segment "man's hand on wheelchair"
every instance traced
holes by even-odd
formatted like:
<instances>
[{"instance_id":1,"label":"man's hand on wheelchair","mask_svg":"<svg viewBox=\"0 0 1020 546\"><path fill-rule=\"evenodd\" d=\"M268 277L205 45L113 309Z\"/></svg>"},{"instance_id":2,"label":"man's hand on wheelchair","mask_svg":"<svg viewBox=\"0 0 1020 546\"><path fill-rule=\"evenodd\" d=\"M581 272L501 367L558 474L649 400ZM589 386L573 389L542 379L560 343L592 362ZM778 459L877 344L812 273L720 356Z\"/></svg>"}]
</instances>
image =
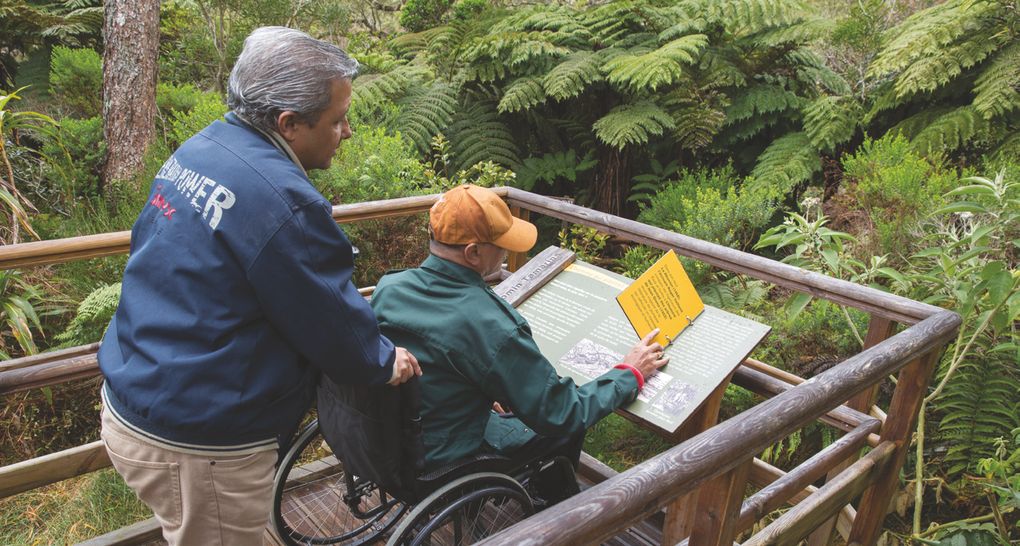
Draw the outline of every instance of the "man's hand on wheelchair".
<instances>
[{"instance_id":1,"label":"man's hand on wheelchair","mask_svg":"<svg viewBox=\"0 0 1020 546\"><path fill-rule=\"evenodd\" d=\"M401 347L396 347L396 356L393 368L393 374L390 381L386 384L394 386L401 384L407 381L413 376L421 376L422 372L419 363L413 354Z\"/></svg>"}]
</instances>

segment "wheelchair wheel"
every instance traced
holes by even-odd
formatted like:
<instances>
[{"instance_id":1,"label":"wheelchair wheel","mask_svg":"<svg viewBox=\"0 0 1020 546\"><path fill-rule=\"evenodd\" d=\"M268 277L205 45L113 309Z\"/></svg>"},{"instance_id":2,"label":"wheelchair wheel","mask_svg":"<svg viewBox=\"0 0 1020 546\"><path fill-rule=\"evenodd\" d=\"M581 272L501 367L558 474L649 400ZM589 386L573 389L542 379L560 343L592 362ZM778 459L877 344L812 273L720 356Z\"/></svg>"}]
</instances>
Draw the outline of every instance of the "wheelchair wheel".
<instances>
[{"instance_id":1,"label":"wheelchair wheel","mask_svg":"<svg viewBox=\"0 0 1020 546\"><path fill-rule=\"evenodd\" d=\"M494 473L477 473L460 478L442 487L414 507L394 531L386 546L453 545L471 544L511 526L534 513L532 501L522 486L508 475Z\"/></svg>"},{"instance_id":2,"label":"wheelchair wheel","mask_svg":"<svg viewBox=\"0 0 1020 546\"><path fill-rule=\"evenodd\" d=\"M407 509L406 505L381 491L371 482L362 481L344 472L343 464L334 457L325 445L317 421L313 421L301 433L282 461L277 471L274 487L273 521L278 535L289 545L316 545L337 544L350 546L369 543L388 530Z\"/></svg>"}]
</instances>

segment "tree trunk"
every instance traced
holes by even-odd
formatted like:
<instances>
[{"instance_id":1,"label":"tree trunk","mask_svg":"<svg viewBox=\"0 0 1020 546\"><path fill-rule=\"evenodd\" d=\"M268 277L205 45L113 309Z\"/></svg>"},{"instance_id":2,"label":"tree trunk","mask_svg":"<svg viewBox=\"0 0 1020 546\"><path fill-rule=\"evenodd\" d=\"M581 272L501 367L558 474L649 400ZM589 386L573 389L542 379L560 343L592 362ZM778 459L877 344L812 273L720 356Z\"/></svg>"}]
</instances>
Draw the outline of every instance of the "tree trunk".
<instances>
[{"instance_id":1,"label":"tree trunk","mask_svg":"<svg viewBox=\"0 0 1020 546\"><path fill-rule=\"evenodd\" d=\"M159 0L106 0L104 12L103 99L104 134L108 149L102 184L107 187L114 182L131 179L142 167L145 150L153 139L155 132L157 65L159 34Z\"/></svg>"},{"instance_id":2,"label":"tree trunk","mask_svg":"<svg viewBox=\"0 0 1020 546\"><path fill-rule=\"evenodd\" d=\"M614 147L599 145L598 154L599 161L594 181L594 198L593 207L602 211L621 216L626 216L628 209L626 199L630 190L630 154L626 151L622 151Z\"/></svg>"}]
</instances>

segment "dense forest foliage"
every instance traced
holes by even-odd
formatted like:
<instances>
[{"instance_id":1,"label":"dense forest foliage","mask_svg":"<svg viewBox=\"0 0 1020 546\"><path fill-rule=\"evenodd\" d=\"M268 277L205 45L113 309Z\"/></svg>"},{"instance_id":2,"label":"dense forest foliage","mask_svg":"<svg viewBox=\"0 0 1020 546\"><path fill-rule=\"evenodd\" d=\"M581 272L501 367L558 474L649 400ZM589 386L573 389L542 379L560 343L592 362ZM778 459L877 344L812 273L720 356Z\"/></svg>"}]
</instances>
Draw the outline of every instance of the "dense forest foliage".
<instances>
[{"instance_id":1,"label":"dense forest foliage","mask_svg":"<svg viewBox=\"0 0 1020 546\"><path fill-rule=\"evenodd\" d=\"M1015 0L663 0L521 2L510 0L168 0L160 3L154 135L136 175L108 180L104 173L103 8L101 0L9 1L0 6L0 240L8 244L130 229L157 168L176 146L225 112L224 83L245 36L259 25L289 25L344 46L361 64L351 114L353 133L328 170L311 173L317 188L335 204L439 192L461 182L513 186L553 196L953 310L964 319L958 335L938 364L884 540L894 543L1010 544L1020 540L1020 6ZM0 271L0 358L7 359L98 341L117 304L124 256L31 269ZM692 262L684 262L705 302L765 321L775 329L754 357L808 378L861 349L867 326L866 315ZM0 501L3 543L36 544L81 540L147 516L109 472ZM0 405L3 465L97 439L97 382L89 381L9 396ZM424 254L426 237L419 216L345 226L362 253L356 281L369 286L389 267L414 265ZM584 258L635 277L659 256L651 248L623 245L605 234L578 228L560 231L557 242ZM619 468L633 464L666 445L636 438L637 431L610 419L599 425L585 449ZM777 466L794 465L836 438L831 430L812 425L760 455ZM734 415L757 402L748 392L731 387L723 412Z\"/></svg>"}]
</instances>

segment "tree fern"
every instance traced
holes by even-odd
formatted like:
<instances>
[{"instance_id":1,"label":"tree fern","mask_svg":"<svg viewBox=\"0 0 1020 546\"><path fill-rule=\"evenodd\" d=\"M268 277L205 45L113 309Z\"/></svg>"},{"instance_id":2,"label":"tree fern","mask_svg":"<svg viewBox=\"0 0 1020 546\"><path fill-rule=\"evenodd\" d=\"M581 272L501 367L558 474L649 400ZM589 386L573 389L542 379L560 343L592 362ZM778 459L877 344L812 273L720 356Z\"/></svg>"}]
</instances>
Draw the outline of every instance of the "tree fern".
<instances>
[{"instance_id":1,"label":"tree fern","mask_svg":"<svg viewBox=\"0 0 1020 546\"><path fill-rule=\"evenodd\" d=\"M745 36L758 33L771 28L791 25L803 19L807 10L801 2L790 0L687 0L680 3L681 7L689 13L699 13L710 22L722 24L728 33Z\"/></svg>"},{"instance_id":2,"label":"tree fern","mask_svg":"<svg viewBox=\"0 0 1020 546\"><path fill-rule=\"evenodd\" d=\"M505 93L498 105L498 109L499 113L516 112L532 109L534 107L545 102L546 98L545 90L541 78L534 76L526 76L517 79L511 85L506 88Z\"/></svg>"},{"instance_id":3,"label":"tree fern","mask_svg":"<svg viewBox=\"0 0 1020 546\"><path fill-rule=\"evenodd\" d=\"M804 128L813 146L821 150L831 152L840 144L845 143L853 137L860 121L860 107L854 100L848 97L823 96L810 103L804 110Z\"/></svg>"},{"instance_id":4,"label":"tree fern","mask_svg":"<svg viewBox=\"0 0 1020 546\"><path fill-rule=\"evenodd\" d=\"M757 85L740 92L733 97L731 105L726 109L727 125L746 120L757 114L767 114L772 115L787 110L794 110L799 108L801 100L797 95L777 85Z\"/></svg>"},{"instance_id":5,"label":"tree fern","mask_svg":"<svg viewBox=\"0 0 1020 546\"><path fill-rule=\"evenodd\" d=\"M1009 432L1020 425L1020 412L1017 403L1017 394L1020 390L1020 381L1015 364L996 356L986 354L968 361L957 370L956 374L936 401L937 410L941 417L938 428L940 438L948 448L945 456L950 477L959 477L964 471L973 471L973 466L979 458L992 456L995 448L991 439L1002 436L1008 436Z\"/></svg>"},{"instance_id":6,"label":"tree fern","mask_svg":"<svg viewBox=\"0 0 1020 546\"><path fill-rule=\"evenodd\" d=\"M449 126L458 107L457 89L451 85L443 83L436 83L427 87L421 88L401 101L402 109L396 121L396 128L417 147L420 152L427 153L430 148L432 138Z\"/></svg>"},{"instance_id":7,"label":"tree fern","mask_svg":"<svg viewBox=\"0 0 1020 546\"><path fill-rule=\"evenodd\" d=\"M676 39L658 48L645 52L638 50L633 53L618 55L607 62L604 69L610 82L622 87L626 87L633 91L649 90L654 92L658 87L672 84L680 78L684 67L695 63L700 50L708 44L707 36L700 34L693 34Z\"/></svg>"},{"instance_id":8,"label":"tree fern","mask_svg":"<svg viewBox=\"0 0 1020 546\"><path fill-rule=\"evenodd\" d=\"M982 19L996 10L996 2L967 0L950 0L946 2L916 13L890 31L887 44L869 67L869 74L873 77L880 77L887 74L901 72L916 61L937 54L960 38L967 35L982 26Z\"/></svg>"},{"instance_id":9,"label":"tree fern","mask_svg":"<svg viewBox=\"0 0 1020 546\"><path fill-rule=\"evenodd\" d=\"M1005 114L1020 106L1020 41L1000 51L990 62L975 82L975 95L973 103L974 107L987 119Z\"/></svg>"},{"instance_id":10,"label":"tree fern","mask_svg":"<svg viewBox=\"0 0 1020 546\"><path fill-rule=\"evenodd\" d=\"M111 285L101 286L90 293L79 305L75 316L65 330L55 338L64 345L77 345L96 342L100 340L118 305L121 291L121 283L116 283Z\"/></svg>"},{"instance_id":11,"label":"tree fern","mask_svg":"<svg viewBox=\"0 0 1020 546\"><path fill-rule=\"evenodd\" d=\"M796 80L811 89L823 89L834 95L850 95L851 87L844 78L832 70L818 54L803 48L790 50L784 55L786 62L793 66L796 76Z\"/></svg>"},{"instance_id":12,"label":"tree fern","mask_svg":"<svg viewBox=\"0 0 1020 546\"><path fill-rule=\"evenodd\" d=\"M596 135L601 141L618 149L622 149L629 145L647 143L652 136L662 135L665 131L675 129L675 122L672 117L654 102L646 100L637 103L618 106L594 123L593 127Z\"/></svg>"},{"instance_id":13,"label":"tree fern","mask_svg":"<svg viewBox=\"0 0 1020 546\"><path fill-rule=\"evenodd\" d=\"M402 65L388 72L380 74L368 74L357 78L353 87L353 95L352 102L356 103L359 109L371 110L376 108L384 102L403 96L412 86L422 84L430 75L427 68L416 65Z\"/></svg>"},{"instance_id":14,"label":"tree fern","mask_svg":"<svg viewBox=\"0 0 1020 546\"><path fill-rule=\"evenodd\" d=\"M605 57L604 53L588 51L577 51L565 57L561 61L545 74L542 85L549 96L557 100L563 100L580 95L589 85L604 79L601 69Z\"/></svg>"},{"instance_id":15,"label":"tree fern","mask_svg":"<svg viewBox=\"0 0 1020 546\"><path fill-rule=\"evenodd\" d=\"M759 156L758 161L751 174L755 184L764 184L781 188L783 193L787 193L798 184L809 180L817 172L821 170L821 163L818 154L807 134L803 132L798 132L786 135L776 140Z\"/></svg>"},{"instance_id":16,"label":"tree fern","mask_svg":"<svg viewBox=\"0 0 1020 546\"><path fill-rule=\"evenodd\" d=\"M477 101L459 109L450 129L449 135L452 147L454 163L457 169L463 169L483 161L493 161L511 169L516 168L520 163L518 146L509 129L499 116L494 102Z\"/></svg>"},{"instance_id":17,"label":"tree fern","mask_svg":"<svg viewBox=\"0 0 1020 546\"><path fill-rule=\"evenodd\" d=\"M999 47L991 40L972 40L944 48L916 60L904 68L896 80L895 87L898 98L925 91L932 91L949 83L966 69L978 64Z\"/></svg>"},{"instance_id":18,"label":"tree fern","mask_svg":"<svg viewBox=\"0 0 1020 546\"><path fill-rule=\"evenodd\" d=\"M951 152L959 149L976 137L987 131L988 123L976 110L973 106L966 106L948 112L939 116L913 137L912 147L920 153L939 152L943 151Z\"/></svg>"},{"instance_id":19,"label":"tree fern","mask_svg":"<svg viewBox=\"0 0 1020 546\"><path fill-rule=\"evenodd\" d=\"M674 119L675 125L673 132L680 146L689 150L696 150L708 147L719 132L727 119L723 107L721 94L715 92L697 93L675 92L665 97L664 104Z\"/></svg>"}]
</instances>

